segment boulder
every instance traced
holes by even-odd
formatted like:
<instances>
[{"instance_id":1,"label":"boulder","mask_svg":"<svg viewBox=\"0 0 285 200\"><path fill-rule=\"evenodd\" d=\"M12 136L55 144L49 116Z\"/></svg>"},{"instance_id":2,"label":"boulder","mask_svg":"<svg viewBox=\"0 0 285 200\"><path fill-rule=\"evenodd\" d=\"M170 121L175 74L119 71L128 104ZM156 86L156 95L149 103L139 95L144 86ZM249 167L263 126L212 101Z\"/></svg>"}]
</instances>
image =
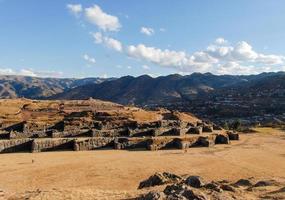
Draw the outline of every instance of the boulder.
<instances>
[{"instance_id":1,"label":"boulder","mask_svg":"<svg viewBox=\"0 0 285 200\"><path fill-rule=\"evenodd\" d=\"M229 138L229 140L239 140L239 134L232 131L228 131L227 134Z\"/></svg>"},{"instance_id":2,"label":"boulder","mask_svg":"<svg viewBox=\"0 0 285 200\"><path fill-rule=\"evenodd\" d=\"M195 191L188 189L187 189L183 191L182 196L186 197L186 199L191 200L206 200L208 199L206 195L200 192Z\"/></svg>"},{"instance_id":3,"label":"boulder","mask_svg":"<svg viewBox=\"0 0 285 200\"><path fill-rule=\"evenodd\" d=\"M210 182L212 183L208 183L204 185L204 188L211 190L213 190L217 192L222 192L222 190L219 184L215 182Z\"/></svg>"},{"instance_id":4,"label":"boulder","mask_svg":"<svg viewBox=\"0 0 285 200\"><path fill-rule=\"evenodd\" d=\"M263 181L258 181L255 185L254 183L253 187L261 187L272 186L277 185L277 182L273 180L267 180Z\"/></svg>"},{"instance_id":5,"label":"boulder","mask_svg":"<svg viewBox=\"0 0 285 200\"><path fill-rule=\"evenodd\" d=\"M214 145L214 140L212 138L206 137L199 137L196 143L197 146L206 147L210 147Z\"/></svg>"},{"instance_id":6,"label":"boulder","mask_svg":"<svg viewBox=\"0 0 285 200\"><path fill-rule=\"evenodd\" d=\"M229 139L228 135L219 134L216 136L215 143L216 144L229 144Z\"/></svg>"},{"instance_id":7,"label":"boulder","mask_svg":"<svg viewBox=\"0 0 285 200\"><path fill-rule=\"evenodd\" d=\"M175 184L171 185L169 185L164 189L164 193L167 195L167 199L172 200L206 200L207 198L203 193L196 191L195 191L191 189L186 185L182 183Z\"/></svg>"},{"instance_id":8,"label":"boulder","mask_svg":"<svg viewBox=\"0 0 285 200\"><path fill-rule=\"evenodd\" d=\"M139 200L165 200L166 198L163 192L154 192L152 191L148 193L143 195L142 196L137 199Z\"/></svg>"},{"instance_id":9,"label":"boulder","mask_svg":"<svg viewBox=\"0 0 285 200\"><path fill-rule=\"evenodd\" d=\"M187 185L179 183L177 183L170 185L166 186L166 187L163 192L164 192L164 194L168 195L175 194L179 194L185 190L186 188L187 190Z\"/></svg>"},{"instance_id":10,"label":"boulder","mask_svg":"<svg viewBox=\"0 0 285 200\"><path fill-rule=\"evenodd\" d=\"M223 130L223 128L221 126L214 124L213 125L213 130Z\"/></svg>"},{"instance_id":11,"label":"boulder","mask_svg":"<svg viewBox=\"0 0 285 200\"><path fill-rule=\"evenodd\" d=\"M190 127L188 131L186 132L189 134L202 134L203 130L204 129L200 126L195 126L197 127Z\"/></svg>"},{"instance_id":12,"label":"boulder","mask_svg":"<svg viewBox=\"0 0 285 200\"><path fill-rule=\"evenodd\" d=\"M251 181L247 179L241 179L239 180L233 185L238 186L252 186L253 185Z\"/></svg>"},{"instance_id":13,"label":"boulder","mask_svg":"<svg viewBox=\"0 0 285 200\"><path fill-rule=\"evenodd\" d=\"M200 187L204 186L204 181L201 177L197 176L190 176L185 180L185 184L186 184L192 187L197 188L202 188Z\"/></svg>"},{"instance_id":14,"label":"boulder","mask_svg":"<svg viewBox=\"0 0 285 200\"><path fill-rule=\"evenodd\" d=\"M234 189L231 185L223 184L221 185L221 189L226 191L235 192L236 191L235 188Z\"/></svg>"},{"instance_id":15,"label":"boulder","mask_svg":"<svg viewBox=\"0 0 285 200\"><path fill-rule=\"evenodd\" d=\"M202 131L205 132L213 132L213 126L212 125L204 124L203 125Z\"/></svg>"},{"instance_id":16,"label":"boulder","mask_svg":"<svg viewBox=\"0 0 285 200\"><path fill-rule=\"evenodd\" d=\"M141 189L146 187L150 187L158 185L162 185L168 183L172 183L177 182L182 179L180 176L166 172L162 172L164 173L155 173L155 174L151 176L147 179L141 182L140 183L138 189Z\"/></svg>"}]
</instances>

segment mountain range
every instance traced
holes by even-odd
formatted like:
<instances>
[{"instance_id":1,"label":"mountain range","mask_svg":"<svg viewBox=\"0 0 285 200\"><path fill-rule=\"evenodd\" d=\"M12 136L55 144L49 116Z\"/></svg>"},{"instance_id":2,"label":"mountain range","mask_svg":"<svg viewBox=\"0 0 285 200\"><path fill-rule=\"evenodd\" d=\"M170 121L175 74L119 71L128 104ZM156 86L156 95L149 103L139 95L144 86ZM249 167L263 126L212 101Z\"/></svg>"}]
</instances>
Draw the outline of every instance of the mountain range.
<instances>
[{"instance_id":1,"label":"mountain range","mask_svg":"<svg viewBox=\"0 0 285 200\"><path fill-rule=\"evenodd\" d=\"M194 100L201 97L206 98L216 93L231 93L234 91L241 91L245 93L254 91L261 92L266 89L285 89L285 72L278 72L276 73L264 73L257 75L240 76L228 75L216 75L209 73L202 74L200 73L194 73L190 75L183 76L177 74L153 78L147 75L137 77L127 76L116 79L111 81L103 82L99 84L88 84L79 86L53 96L50 98L57 99L86 99L90 97L111 101L123 104L148 105L153 104L165 104L169 103Z\"/></svg>"},{"instance_id":2,"label":"mountain range","mask_svg":"<svg viewBox=\"0 0 285 200\"><path fill-rule=\"evenodd\" d=\"M274 115L285 115L285 72L272 72L255 75L216 75L209 73L195 73L183 76L175 74L153 78L147 75L143 75L138 77L126 76L119 78L112 78L108 79L98 78L71 79L43 78L16 76L0 76L0 98L16 98L23 97L31 99L84 99L93 98L110 101L126 105L133 105L152 108L163 107L173 110L185 111L194 113L199 117L211 118L211 120L223 117L228 118L238 117Z\"/></svg>"},{"instance_id":3,"label":"mountain range","mask_svg":"<svg viewBox=\"0 0 285 200\"><path fill-rule=\"evenodd\" d=\"M106 80L110 80L112 79L96 78L88 78L80 79L66 78L62 79L58 78L43 78L23 76L7 75L0 75L0 98L6 98L6 99L23 97L31 99L43 99L65 91L76 87L91 83L96 84L100 83Z\"/></svg>"}]
</instances>

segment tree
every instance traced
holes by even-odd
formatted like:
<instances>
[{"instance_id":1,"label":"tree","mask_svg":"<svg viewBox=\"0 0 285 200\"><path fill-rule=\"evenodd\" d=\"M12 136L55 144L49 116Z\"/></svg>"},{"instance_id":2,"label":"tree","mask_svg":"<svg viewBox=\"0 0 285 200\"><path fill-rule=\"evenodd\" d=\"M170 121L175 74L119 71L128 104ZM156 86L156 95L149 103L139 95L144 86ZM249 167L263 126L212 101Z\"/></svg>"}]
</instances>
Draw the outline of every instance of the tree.
<instances>
[{"instance_id":1,"label":"tree","mask_svg":"<svg viewBox=\"0 0 285 200\"><path fill-rule=\"evenodd\" d=\"M235 120L231 125L231 129L236 130L240 129L241 127L241 120L239 119Z\"/></svg>"}]
</instances>

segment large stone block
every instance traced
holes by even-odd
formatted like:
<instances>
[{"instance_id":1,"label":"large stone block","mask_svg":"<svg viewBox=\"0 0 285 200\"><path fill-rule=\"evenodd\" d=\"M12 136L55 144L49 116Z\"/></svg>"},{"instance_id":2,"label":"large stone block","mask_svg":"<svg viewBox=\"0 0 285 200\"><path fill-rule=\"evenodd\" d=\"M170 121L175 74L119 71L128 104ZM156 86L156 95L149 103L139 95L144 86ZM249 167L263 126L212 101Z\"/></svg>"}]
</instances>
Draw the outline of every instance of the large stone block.
<instances>
[{"instance_id":1,"label":"large stone block","mask_svg":"<svg viewBox=\"0 0 285 200\"><path fill-rule=\"evenodd\" d=\"M178 149L186 149L190 147L190 142L185 140L179 139L175 141L176 144Z\"/></svg>"},{"instance_id":2,"label":"large stone block","mask_svg":"<svg viewBox=\"0 0 285 200\"><path fill-rule=\"evenodd\" d=\"M204 132L213 132L213 126L212 125L204 124L202 130Z\"/></svg>"},{"instance_id":3,"label":"large stone block","mask_svg":"<svg viewBox=\"0 0 285 200\"><path fill-rule=\"evenodd\" d=\"M224 134L218 134L215 139L215 144L229 144L229 139L228 135Z\"/></svg>"},{"instance_id":4,"label":"large stone block","mask_svg":"<svg viewBox=\"0 0 285 200\"><path fill-rule=\"evenodd\" d=\"M210 147L214 145L215 143L213 138L208 136L204 137L202 136L198 138L197 142L197 146L206 147Z\"/></svg>"},{"instance_id":5,"label":"large stone block","mask_svg":"<svg viewBox=\"0 0 285 200\"><path fill-rule=\"evenodd\" d=\"M190 127L188 131L186 132L189 134L202 134L203 130L203 127L201 126L197 126L195 127Z\"/></svg>"},{"instance_id":6,"label":"large stone block","mask_svg":"<svg viewBox=\"0 0 285 200\"><path fill-rule=\"evenodd\" d=\"M229 140L239 140L239 134L235 132L231 131L228 131L227 134L229 138Z\"/></svg>"},{"instance_id":7,"label":"large stone block","mask_svg":"<svg viewBox=\"0 0 285 200\"><path fill-rule=\"evenodd\" d=\"M77 151L88 150L93 150L102 148L107 147L112 147L114 142L114 138L108 137L93 137L95 138L91 138L83 140L74 140L73 143L73 150Z\"/></svg>"},{"instance_id":8,"label":"large stone block","mask_svg":"<svg viewBox=\"0 0 285 200\"><path fill-rule=\"evenodd\" d=\"M31 146L31 152L37 152L54 151L71 150L73 150L73 140L75 139L34 139Z\"/></svg>"}]
</instances>

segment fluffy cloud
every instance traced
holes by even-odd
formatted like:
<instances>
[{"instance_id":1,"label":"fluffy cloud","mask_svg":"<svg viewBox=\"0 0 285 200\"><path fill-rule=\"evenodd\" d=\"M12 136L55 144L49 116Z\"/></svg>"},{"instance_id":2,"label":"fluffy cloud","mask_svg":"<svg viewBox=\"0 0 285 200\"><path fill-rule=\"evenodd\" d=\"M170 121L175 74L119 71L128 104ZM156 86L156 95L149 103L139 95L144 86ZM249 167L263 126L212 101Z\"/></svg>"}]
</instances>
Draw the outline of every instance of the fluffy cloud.
<instances>
[{"instance_id":1,"label":"fluffy cloud","mask_svg":"<svg viewBox=\"0 0 285 200\"><path fill-rule=\"evenodd\" d=\"M67 8L70 12L76 16L77 16L81 13L83 9L81 4L69 4L68 3Z\"/></svg>"},{"instance_id":2,"label":"fluffy cloud","mask_svg":"<svg viewBox=\"0 0 285 200\"><path fill-rule=\"evenodd\" d=\"M26 69L14 70L11 68L0 68L0 75L16 75L23 76L40 77L62 77L63 73L62 72L50 71L35 71L31 69Z\"/></svg>"},{"instance_id":3,"label":"fluffy cloud","mask_svg":"<svg viewBox=\"0 0 285 200\"><path fill-rule=\"evenodd\" d=\"M127 47L127 51L128 55L135 58L149 61L162 66L180 66L184 65L187 61L186 55L185 52L179 51L181 52L171 51L167 49L166 50L162 50L158 48L152 47L148 47L142 44L138 44L140 45L134 46L132 45Z\"/></svg>"},{"instance_id":4,"label":"fluffy cloud","mask_svg":"<svg viewBox=\"0 0 285 200\"><path fill-rule=\"evenodd\" d=\"M0 75L15 75L14 69L13 71L11 68L10 68L0 68Z\"/></svg>"},{"instance_id":5,"label":"fluffy cloud","mask_svg":"<svg viewBox=\"0 0 285 200\"><path fill-rule=\"evenodd\" d=\"M98 5L94 5L94 6L86 8L85 9L85 16L89 22L96 25L101 29L104 31L117 31L120 29L121 25L118 18L116 16L110 15L104 12Z\"/></svg>"},{"instance_id":6,"label":"fluffy cloud","mask_svg":"<svg viewBox=\"0 0 285 200\"><path fill-rule=\"evenodd\" d=\"M255 51L251 45L245 41L240 41L233 45L223 38L219 37L205 49L194 52L190 54L184 51L176 51L167 49L163 49L143 44L124 46L120 41L108 36L102 34L102 32L95 32L97 33L92 33L95 43L103 45L113 50L127 54L129 57L152 63L164 67L174 68L179 72L187 73L192 72L210 72L222 74L233 74L237 73L242 74L248 74L259 73L265 71L273 71L284 70L285 62L285 57L281 55L266 54ZM103 31L119 31L121 27L118 17L106 13L97 5L83 9L80 4L68 4L67 7L70 11L76 15L84 12L84 16L90 23L94 24ZM141 27L140 32L151 37L155 32L153 28L147 27ZM94 60L85 54L84 59L92 63L95 63L95 58ZM166 30L160 27L159 31L164 31Z\"/></svg>"},{"instance_id":7,"label":"fluffy cloud","mask_svg":"<svg viewBox=\"0 0 285 200\"><path fill-rule=\"evenodd\" d=\"M94 33L92 33L92 35L94 38L95 39L95 43L99 44L103 44L109 48L115 50L119 52L121 52L123 48L121 42L113 38L107 37L108 36L103 36L102 33L98 32Z\"/></svg>"},{"instance_id":8,"label":"fluffy cloud","mask_svg":"<svg viewBox=\"0 0 285 200\"><path fill-rule=\"evenodd\" d=\"M20 75L25 76L37 76L37 75L33 70L29 69L21 69L19 73Z\"/></svg>"},{"instance_id":9,"label":"fluffy cloud","mask_svg":"<svg viewBox=\"0 0 285 200\"><path fill-rule=\"evenodd\" d=\"M256 59L257 61L265 64L272 65L283 64L285 60L285 58L283 56L273 55L269 55L259 54L257 59Z\"/></svg>"},{"instance_id":10,"label":"fluffy cloud","mask_svg":"<svg viewBox=\"0 0 285 200\"><path fill-rule=\"evenodd\" d=\"M84 60L91 64L95 64L96 62L95 58L92 57L86 54L84 54L83 57Z\"/></svg>"},{"instance_id":11,"label":"fluffy cloud","mask_svg":"<svg viewBox=\"0 0 285 200\"><path fill-rule=\"evenodd\" d=\"M155 33L154 29L147 27L141 27L140 32L143 34L150 36L154 34Z\"/></svg>"},{"instance_id":12,"label":"fluffy cloud","mask_svg":"<svg viewBox=\"0 0 285 200\"><path fill-rule=\"evenodd\" d=\"M215 41L216 44L221 45L226 44L229 42L223 38L219 37L221 38L217 38Z\"/></svg>"},{"instance_id":13,"label":"fluffy cloud","mask_svg":"<svg viewBox=\"0 0 285 200\"><path fill-rule=\"evenodd\" d=\"M267 55L254 51L251 45L244 41L239 42L233 46L229 45L227 41L222 38L218 38L214 43L210 45L203 51L199 51L189 54L183 51L172 51L167 49L163 50L158 48L145 46L144 44L135 45L131 45L126 48L127 54L131 57L145 61L154 63L161 66L174 68L183 72L211 72L221 74L252 74L267 71L276 71L281 70L285 63L285 59L284 56L276 55Z\"/></svg>"}]
</instances>

